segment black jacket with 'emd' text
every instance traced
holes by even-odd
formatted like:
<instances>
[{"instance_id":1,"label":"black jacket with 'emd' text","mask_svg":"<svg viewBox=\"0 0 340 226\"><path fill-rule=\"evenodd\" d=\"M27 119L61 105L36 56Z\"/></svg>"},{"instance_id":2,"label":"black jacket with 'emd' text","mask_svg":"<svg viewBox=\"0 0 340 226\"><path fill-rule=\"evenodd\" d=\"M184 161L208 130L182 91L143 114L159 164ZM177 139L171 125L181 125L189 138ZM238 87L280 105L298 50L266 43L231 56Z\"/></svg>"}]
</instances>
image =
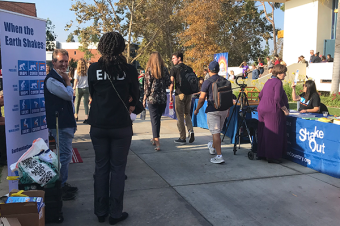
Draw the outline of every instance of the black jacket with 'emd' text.
<instances>
[{"instance_id":1,"label":"black jacket with 'emd' text","mask_svg":"<svg viewBox=\"0 0 340 226\"><path fill-rule=\"evenodd\" d=\"M107 74L99 67L99 62L91 64L88 70L88 75L89 89L92 100L88 121L91 126L106 129L117 129L127 127L132 125L130 117L124 105L118 96L111 83L108 76L110 77L115 87L126 106L129 110L129 106L135 106L135 105L139 98L139 87L137 70L131 65L126 64L121 67L124 72L118 73L114 71ZM129 97L132 96L132 102L129 103Z\"/></svg>"}]
</instances>

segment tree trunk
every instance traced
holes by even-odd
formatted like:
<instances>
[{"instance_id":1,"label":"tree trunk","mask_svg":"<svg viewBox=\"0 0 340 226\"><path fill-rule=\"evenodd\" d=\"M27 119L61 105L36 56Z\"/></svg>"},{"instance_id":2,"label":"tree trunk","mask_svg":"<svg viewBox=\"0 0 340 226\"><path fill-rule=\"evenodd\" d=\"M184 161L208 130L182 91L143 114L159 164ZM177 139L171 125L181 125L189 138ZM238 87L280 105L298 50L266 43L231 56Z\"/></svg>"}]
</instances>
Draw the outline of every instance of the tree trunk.
<instances>
[{"instance_id":1,"label":"tree trunk","mask_svg":"<svg viewBox=\"0 0 340 226\"><path fill-rule=\"evenodd\" d=\"M331 88L331 93L333 94L335 93L336 95L339 91L340 73L340 12L338 12L337 19L336 37L335 44L335 49L333 66L333 70ZM339 1L339 6L340 4L340 0Z\"/></svg>"},{"instance_id":2,"label":"tree trunk","mask_svg":"<svg viewBox=\"0 0 340 226\"><path fill-rule=\"evenodd\" d=\"M274 19L274 11L275 9L273 5L272 8L272 18L273 34L273 39L274 51L274 55L278 54L277 53L277 49L276 36L276 29ZM272 4L274 4L273 2Z\"/></svg>"},{"instance_id":3,"label":"tree trunk","mask_svg":"<svg viewBox=\"0 0 340 226\"><path fill-rule=\"evenodd\" d=\"M132 25L133 21L134 5L135 1L133 0L132 3L132 5L130 11L130 20L129 24L128 37L127 55L127 62L129 65L130 61L130 53L131 39Z\"/></svg>"},{"instance_id":4,"label":"tree trunk","mask_svg":"<svg viewBox=\"0 0 340 226\"><path fill-rule=\"evenodd\" d=\"M274 17L275 3L270 3L270 2L268 3L272 9L272 13L271 17L273 18L269 18L266 7L264 1L260 1L260 2L262 5L263 6L266 19L272 24L273 28L273 39L274 51L274 55L278 54L277 53L276 36L276 31Z\"/></svg>"},{"instance_id":5,"label":"tree trunk","mask_svg":"<svg viewBox=\"0 0 340 226\"><path fill-rule=\"evenodd\" d=\"M168 23L167 28L167 33L168 49L168 56L166 61L167 61L168 66L172 65L171 64L171 61L173 52L172 41L173 40L171 36L171 21L169 20L166 22ZM167 15L171 15L171 11L169 14L169 9L167 9L168 11L167 10ZM172 6L173 5L169 6L172 7Z\"/></svg>"}]
</instances>

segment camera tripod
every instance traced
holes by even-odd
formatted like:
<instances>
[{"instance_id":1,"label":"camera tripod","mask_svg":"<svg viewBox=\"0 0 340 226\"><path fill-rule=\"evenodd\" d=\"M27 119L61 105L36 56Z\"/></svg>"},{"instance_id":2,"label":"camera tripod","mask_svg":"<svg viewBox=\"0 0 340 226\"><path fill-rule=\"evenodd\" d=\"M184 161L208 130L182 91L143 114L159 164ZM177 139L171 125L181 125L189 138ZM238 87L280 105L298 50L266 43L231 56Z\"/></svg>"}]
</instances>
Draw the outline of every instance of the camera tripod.
<instances>
[{"instance_id":1,"label":"camera tripod","mask_svg":"<svg viewBox=\"0 0 340 226\"><path fill-rule=\"evenodd\" d=\"M249 104L247 96L245 92L245 88L248 86L245 84L237 84L241 87L239 94L235 103L234 108L231 114L227 123L226 128L222 141L222 143L224 139L233 116L236 112L237 104L240 103L240 108L237 127L235 138L235 139L233 150L235 156L236 154L237 150L237 142L238 140L239 147L238 149L240 149L242 131L245 129L249 138L251 144L253 142L252 139L250 131L246 121L246 117L247 113L251 113L253 109L249 106ZM248 154L248 158L252 160L253 158L254 160L254 152L249 150Z\"/></svg>"}]
</instances>

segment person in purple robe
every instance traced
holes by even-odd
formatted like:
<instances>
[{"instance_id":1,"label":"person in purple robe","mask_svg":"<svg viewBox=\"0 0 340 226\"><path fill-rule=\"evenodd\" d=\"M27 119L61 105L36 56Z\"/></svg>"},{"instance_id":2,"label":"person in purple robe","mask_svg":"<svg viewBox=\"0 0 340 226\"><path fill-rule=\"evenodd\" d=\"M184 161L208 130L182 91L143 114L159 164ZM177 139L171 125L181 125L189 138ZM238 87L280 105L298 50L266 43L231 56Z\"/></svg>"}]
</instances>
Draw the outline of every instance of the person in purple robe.
<instances>
[{"instance_id":1,"label":"person in purple robe","mask_svg":"<svg viewBox=\"0 0 340 226\"><path fill-rule=\"evenodd\" d=\"M280 64L273 66L272 78L267 81L259 95L260 102L258 108L258 142L257 159L267 159L268 163L281 163L282 154L286 152L286 116L289 115L289 110L288 99L283 87L282 80L285 78L287 70L286 66Z\"/></svg>"}]
</instances>

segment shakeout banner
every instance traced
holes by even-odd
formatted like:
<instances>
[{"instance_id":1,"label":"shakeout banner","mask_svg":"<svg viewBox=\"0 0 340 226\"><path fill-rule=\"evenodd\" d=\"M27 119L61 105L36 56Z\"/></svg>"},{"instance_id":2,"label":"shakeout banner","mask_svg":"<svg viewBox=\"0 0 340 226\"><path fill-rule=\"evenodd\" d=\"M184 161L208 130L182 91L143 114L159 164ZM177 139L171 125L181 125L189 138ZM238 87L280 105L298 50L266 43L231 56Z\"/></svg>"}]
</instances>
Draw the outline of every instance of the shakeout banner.
<instances>
[{"instance_id":1,"label":"shakeout banner","mask_svg":"<svg viewBox=\"0 0 340 226\"><path fill-rule=\"evenodd\" d=\"M327 123L311 120L307 120L295 117L287 117L287 155L286 157L292 161L318 171L335 177L340 178L340 138L339 134L340 126L332 123Z\"/></svg>"},{"instance_id":2,"label":"shakeout banner","mask_svg":"<svg viewBox=\"0 0 340 226\"><path fill-rule=\"evenodd\" d=\"M218 74L223 77L227 78L228 66L228 53L226 52L227 53L222 53L214 54L214 58L219 64L220 70Z\"/></svg>"},{"instance_id":3,"label":"shakeout banner","mask_svg":"<svg viewBox=\"0 0 340 226\"><path fill-rule=\"evenodd\" d=\"M283 157L291 161L337 178L340 178L340 139L339 132L340 126L332 123L326 123L313 120L307 120L302 118L307 117L322 117L322 114L299 114L286 117L287 152ZM252 118L258 119L257 111L252 113Z\"/></svg>"},{"instance_id":4,"label":"shakeout banner","mask_svg":"<svg viewBox=\"0 0 340 226\"><path fill-rule=\"evenodd\" d=\"M1 52L3 80L4 87L5 119L8 166L8 176L14 176L9 167L11 164L16 162L23 153L29 149L34 139L41 138L48 144L48 133L45 114L44 85L44 80L46 76L46 68L45 33L46 21L41 19L11 12L0 10L0 28ZM9 181L9 189L17 188L17 182Z\"/></svg>"}]
</instances>

